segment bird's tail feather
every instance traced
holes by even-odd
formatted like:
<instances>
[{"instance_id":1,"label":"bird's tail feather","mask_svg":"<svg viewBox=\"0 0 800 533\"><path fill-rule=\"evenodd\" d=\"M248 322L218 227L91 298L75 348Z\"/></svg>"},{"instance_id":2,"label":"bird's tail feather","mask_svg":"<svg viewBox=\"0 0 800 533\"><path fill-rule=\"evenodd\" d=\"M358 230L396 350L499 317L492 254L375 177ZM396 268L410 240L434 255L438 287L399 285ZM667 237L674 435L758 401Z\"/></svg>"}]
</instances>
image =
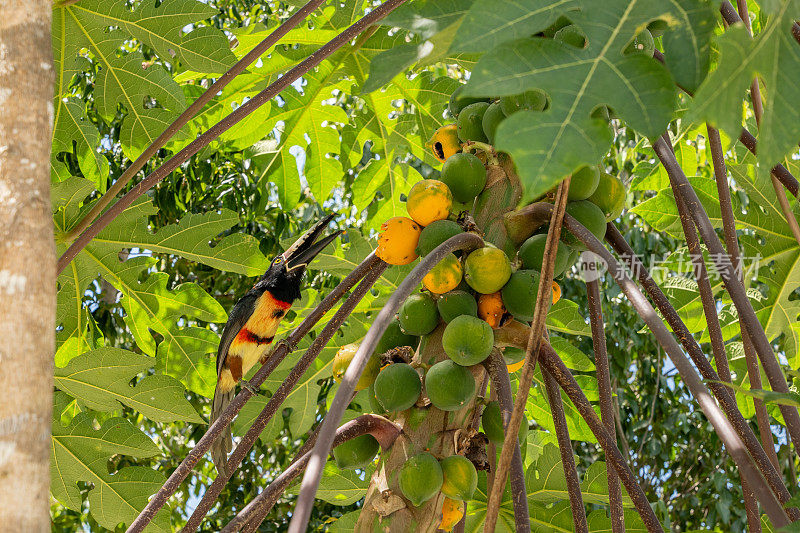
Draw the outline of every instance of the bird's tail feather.
<instances>
[{"instance_id":1,"label":"bird's tail feather","mask_svg":"<svg viewBox=\"0 0 800 533\"><path fill-rule=\"evenodd\" d=\"M211 447L211 453L212 459L220 473L224 473L227 468L227 456L232 448L232 438L230 425L226 425ZM209 425L213 424L222 414L231 402L234 396L234 389L222 392L218 385L215 390Z\"/></svg>"}]
</instances>

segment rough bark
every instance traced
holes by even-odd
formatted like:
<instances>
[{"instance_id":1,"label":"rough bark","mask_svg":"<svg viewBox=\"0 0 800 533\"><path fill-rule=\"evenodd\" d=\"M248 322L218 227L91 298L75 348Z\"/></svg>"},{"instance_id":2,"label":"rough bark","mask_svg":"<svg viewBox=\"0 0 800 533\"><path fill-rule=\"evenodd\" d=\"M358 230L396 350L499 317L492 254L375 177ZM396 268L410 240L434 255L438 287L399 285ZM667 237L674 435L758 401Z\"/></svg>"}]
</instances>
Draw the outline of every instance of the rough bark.
<instances>
[{"instance_id":1,"label":"rough bark","mask_svg":"<svg viewBox=\"0 0 800 533\"><path fill-rule=\"evenodd\" d=\"M476 407L474 399L463 409L453 412L447 412L428 406L422 406L425 397L424 392L417 406L403 412L394 421L402 430L390 450L384 452L378 468L373 475L355 531L360 532L399 532L434 533L441 522L441 511L444 497L441 493L417 508L403 497L398 485L398 472L408 459L423 451L428 451L440 459L457 453L466 442L472 432L469 428ZM414 359L414 364L431 365L447 358L441 342L444 325L440 326L424 340ZM477 384L482 383L485 372L482 366L476 365L470 368Z\"/></svg>"},{"instance_id":2,"label":"rough bark","mask_svg":"<svg viewBox=\"0 0 800 533\"><path fill-rule=\"evenodd\" d=\"M0 503L0 524L8 531L43 532L50 530L49 503L49 457L52 410L53 358L55 339L55 254L50 203L50 178L49 167L53 106L53 69L50 31L52 3L42 0L0 0L0 97L0 252Z\"/></svg>"}]
</instances>

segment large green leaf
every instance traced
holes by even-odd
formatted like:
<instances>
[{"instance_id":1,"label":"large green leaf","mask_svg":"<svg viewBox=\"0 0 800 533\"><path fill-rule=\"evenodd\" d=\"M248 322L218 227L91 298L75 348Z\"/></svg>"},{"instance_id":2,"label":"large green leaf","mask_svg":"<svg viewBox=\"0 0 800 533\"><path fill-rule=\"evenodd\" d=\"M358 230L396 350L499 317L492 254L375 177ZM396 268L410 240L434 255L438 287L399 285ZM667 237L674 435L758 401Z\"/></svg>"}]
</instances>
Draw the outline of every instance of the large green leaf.
<instances>
[{"instance_id":1,"label":"large green leaf","mask_svg":"<svg viewBox=\"0 0 800 533\"><path fill-rule=\"evenodd\" d=\"M128 406L155 422L171 422L179 420L197 423L203 421L184 396L184 387L171 376L159 375L146 376L133 386L129 383L137 375L153 366L155 359L125 350L107 347L83 354L73 359L64 368L55 368L55 386L80 401L89 408L98 411L115 411L120 409L122 404Z\"/></svg>"},{"instance_id":2,"label":"large green leaf","mask_svg":"<svg viewBox=\"0 0 800 533\"><path fill-rule=\"evenodd\" d=\"M531 531L572 533L574 529L569 503L565 477L558 447L551 442L544 446L542 453L528 468L526 474L526 485L531 526ZM605 482L605 463L596 462L584 473L581 490L584 503L604 506L608 504L607 480ZM486 475L482 470L479 474L478 488L467 508L466 531L477 533L483 530L487 504ZM515 532L513 508L508 484L502 498L496 532ZM611 531L605 508L589 514L590 531ZM626 530L640 532L646 531L635 511L626 509L625 516ZM623 502L626 507L632 505L623 488Z\"/></svg>"},{"instance_id":3,"label":"large green leaf","mask_svg":"<svg viewBox=\"0 0 800 533\"><path fill-rule=\"evenodd\" d=\"M369 68L369 77L363 85L363 92L371 92L386 84L407 68L414 64L430 65L446 58L452 47L452 42L464 16L474 0L426 0L404 4L390 14L383 22L387 25L402 28L412 33L398 36L411 42L397 43L375 57Z\"/></svg>"},{"instance_id":4,"label":"large green leaf","mask_svg":"<svg viewBox=\"0 0 800 533\"><path fill-rule=\"evenodd\" d=\"M674 79L663 65L654 59L640 55L623 55L624 48L647 23L656 19L667 19L680 24L674 31L701 47L692 54L702 55L708 21L706 17L688 17L685 4L696 5L692 0L659 2L617 0L609 2L580 1L580 11L569 15L587 36L588 45L581 49L551 39L532 37L501 44L483 56L476 65L464 94L480 96L500 96L517 94L536 88L549 93L550 107L543 112L518 112L501 123L496 134L496 147L512 154L525 186L526 197L532 199L542 195L562 178L583 164L595 164L606 153L612 142L611 132L605 122L592 116L594 109L606 104L631 128L648 137L661 134L672 116L676 91ZM683 56L683 61L692 61L692 56Z\"/></svg>"},{"instance_id":5,"label":"large green leaf","mask_svg":"<svg viewBox=\"0 0 800 533\"><path fill-rule=\"evenodd\" d=\"M226 37L220 30L207 26L196 26L186 34L186 28L215 14L216 10L197 0L167 0L157 5L153 2L138 2L133 9L123 0L82 0L81 2L65 3L53 8L52 39L56 71L54 147L53 154L54 167L61 166L55 158L59 151L72 151L71 145L74 140L79 148L77 154L83 174L103 187L109 166L95 151L98 141L96 129L89 121L84 109L73 101L60 98L69 92L68 85L75 75L87 70L96 72L94 99L99 113L107 121L114 120L120 105L125 111L120 138L125 154L132 159L160 134L185 106L185 96L168 71L160 64L148 63L140 47L130 42L131 37L154 51L162 61L171 64L178 62L185 68L206 72L222 73L235 61Z\"/></svg>"},{"instance_id":6,"label":"large green leaf","mask_svg":"<svg viewBox=\"0 0 800 533\"><path fill-rule=\"evenodd\" d=\"M728 29L719 39L720 57L717 67L708 77L697 92L690 108L688 120L707 121L718 125L735 139L742 129L742 98L753 79L758 76L764 80L766 86L764 111L759 129L758 160L761 171L765 173L790 152L795 151L800 140L800 112L795 104L800 98L800 47L793 37L791 28L800 11L800 2L795 0L765 3L761 13L770 15L769 21L755 38L751 38L743 25L737 25Z\"/></svg>"},{"instance_id":7,"label":"large green leaf","mask_svg":"<svg viewBox=\"0 0 800 533\"><path fill-rule=\"evenodd\" d=\"M156 371L179 379L186 387L202 395L211 396L216 380L215 362L209 355L215 351L219 338L213 331L185 322L186 318L206 322L225 323L227 316L222 306L198 285L190 283L170 287L167 273L155 272L143 277L156 261L149 251L180 255L218 268L252 275L263 272L266 264L254 237L234 234L215 242L219 234L238 221L238 217L229 211L199 215L188 214L179 224L164 227L152 234L148 229L147 216L155 212L155 207L143 197L122 213L90 243L58 277L58 320L62 329L58 332L59 349L56 363L63 366L73 357L94 347L90 321L83 306L83 295L89 283L101 276L122 294L121 304L126 313L125 323L133 334L139 348L148 355L157 356ZM84 181L70 180L59 186L56 225L56 233L63 233L66 229L59 224L73 222L88 205L81 204L88 189ZM136 249L139 254L121 261L120 251ZM158 344L153 331L162 338Z\"/></svg>"},{"instance_id":8,"label":"large green leaf","mask_svg":"<svg viewBox=\"0 0 800 533\"><path fill-rule=\"evenodd\" d=\"M366 474L361 474L351 470L341 470L330 460L324 467L318 490L316 494L316 498L334 505L345 506L356 502L364 497L369 486L372 469L368 469ZM297 495L301 486L299 482L287 489L287 493Z\"/></svg>"},{"instance_id":9,"label":"large green leaf","mask_svg":"<svg viewBox=\"0 0 800 533\"><path fill-rule=\"evenodd\" d=\"M800 247L794 239L775 196L768 176L756 172L756 168L749 164L727 166L735 182L745 193L748 201L744 204L738 195L732 194L733 207L738 229L749 231L739 237L744 249L744 265L765 286L767 291L748 291L755 311L770 340L781 340L790 365L794 368L800 366L800 328L797 321L800 316L800 301L791 296L800 284ZM638 214L656 230L669 232L677 237L681 236L677 209L671 189L665 186L653 197L641 203L631 210ZM697 176L689 178L711 220L717 227L721 226L721 217L714 179L708 177ZM697 301L695 297L694 303L685 300L676 302L688 312L693 304L697 313ZM800 208L794 205L794 215L800 217ZM720 289L719 279L714 279L714 286Z\"/></svg>"},{"instance_id":10,"label":"large green leaf","mask_svg":"<svg viewBox=\"0 0 800 533\"><path fill-rule=\"evenodd\" d=\"M493 0L476 0L466 14L453 42L453 49L470 52L483 52L488 51L503 43L526 37L543 30L555 22L561 14L578 9L580 3L576 0L562 0L555 2L548 0L521 0L513 2L497 2Z\"/></svg>"},{"instance_id":11,"label":"large green leaf","mask_svg":"<svg viewBox=\"0 0 800 533\"><path fill-rule=\"evenodd\" d=\"M555 331L572 335L591 335L591 330L585 319L580 312L579 306L574 302L565 299L561 299L551 306L551 308L547 315L546 324L549 329Z\"/></svg>"},{"instance_id":12,"label":"large green leaf","mask_svg":"<svg viewBox=\"0 0 800 533\"><path fill-rule=\"evenodd\" d=\"M155 456L160 453L153 441L124 418L113 418L106 420L99 429L94 429L92 417L87 414L78 414L66 427L60 423L60 413L70 400L64 393L56 393L54 416L52 427L52 445L50 467L52 496L66 507L80 512L82 508L82 497L78 482L87 482L93 484L88 494L89 509L96 521L105 528L114 530L119 523L130 524L139 514L152 494L157 491L166 479L163 474L150 468L134 466L124 467L113 473L109 473L108 463L112 456L120 454L143 458ZM169 531L169 510L166 506L158 512L151 523L151 529L155 531Z\"/></svg>"}]
</instances>

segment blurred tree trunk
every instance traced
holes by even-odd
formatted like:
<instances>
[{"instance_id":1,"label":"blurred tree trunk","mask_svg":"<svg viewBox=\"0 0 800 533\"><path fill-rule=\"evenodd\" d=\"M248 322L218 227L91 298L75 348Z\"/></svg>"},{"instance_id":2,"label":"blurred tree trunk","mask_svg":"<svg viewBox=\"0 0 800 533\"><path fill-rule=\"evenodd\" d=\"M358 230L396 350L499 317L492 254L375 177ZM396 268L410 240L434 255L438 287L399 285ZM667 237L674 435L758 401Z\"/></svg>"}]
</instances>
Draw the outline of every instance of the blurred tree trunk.
<instances>
[{"instance_id":1,"label":"blurred tree trunk","mask_svg":"<svg viewBox=\"0 0 800 533\"><path fill-rule=\"evenodd\" d=\"M49 471L50 429L52 417L53 358L55 339L55 253L50 202L50 152L53 115L53 63L51 45L51 2L47 0L0 0L0 185L0 503L0 525L7 531L44 532L50 530L49 501Z\"/></svg>"}]
</instances>

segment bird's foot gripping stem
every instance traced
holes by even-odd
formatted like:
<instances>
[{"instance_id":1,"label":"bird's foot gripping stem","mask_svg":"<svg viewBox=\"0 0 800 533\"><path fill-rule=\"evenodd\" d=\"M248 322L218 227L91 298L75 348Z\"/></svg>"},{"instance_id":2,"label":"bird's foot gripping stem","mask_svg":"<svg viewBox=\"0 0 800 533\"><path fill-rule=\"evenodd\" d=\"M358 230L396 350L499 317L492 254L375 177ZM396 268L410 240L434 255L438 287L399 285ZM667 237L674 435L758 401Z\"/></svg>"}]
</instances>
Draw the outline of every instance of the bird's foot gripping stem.
<instances>
[{"instance_id":1,"label":"bird's foot gripping stem","mask_svg":"<svg viewBox=\"0 0 800 533\"><path fill-rule=\"evenodd\" d=\"M256 387L248 381L243 380L241 383L241 387L244 389L248 390L252 395L256 396L260 394L260 388Z\"/></svg>"},{"instance_id":2,"label":"bird's foot gripping stem","mask_svg":"<svg viewBox=\"0 0 800 533\"><path fill-rule=\"evenodd\" d=\"M278 349L281 345L285 347L285 353L288 353L292 351L292 346L287 338L283 338L275 344L265 353L261 356L259 360L259 364L263 366Z\"/></svg>"}]
</instances>

